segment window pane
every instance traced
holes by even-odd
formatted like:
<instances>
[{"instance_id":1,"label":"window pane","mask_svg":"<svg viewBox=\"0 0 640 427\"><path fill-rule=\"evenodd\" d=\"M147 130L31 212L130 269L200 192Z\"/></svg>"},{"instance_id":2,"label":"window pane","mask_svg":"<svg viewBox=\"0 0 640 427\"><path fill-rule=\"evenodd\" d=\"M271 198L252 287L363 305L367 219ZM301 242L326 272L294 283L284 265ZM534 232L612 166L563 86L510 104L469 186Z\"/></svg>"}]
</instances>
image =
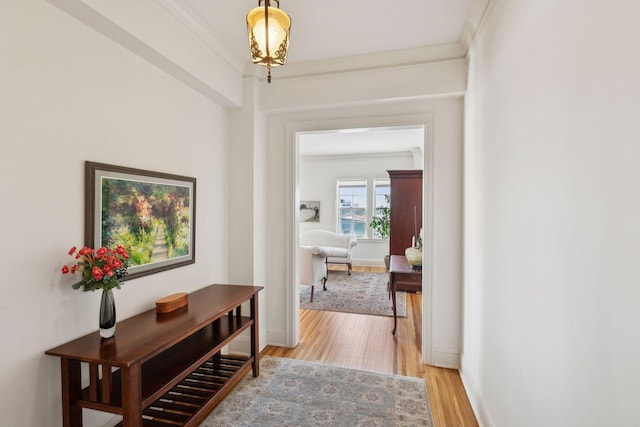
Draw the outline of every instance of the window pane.
<instances>
[{"instance_id":1,"label":"window pane","mask_svg":"<svg viewBox=\"0 0 640 427\"><path fill-rule=\"evenodd\" d=\"M367 200L366 195L356 195L352 197L353 203L352 207L357 208L362 208L366 209L367 205Z\"/></svg>"},{"instance_id":2,"label":"window pane","mask_svg":"<svg viewBox=\"0 0 640 427\"><path fill-rule=\"evenodd\" d=\"M366 220L366 209L358 208L354 209L352 209L354 218L354 220L362 222L365 222Z\"/></svg>"},{"instance_id":3,"label":"window pane","mask_svg":"<svg viewBox=\"0 0 640 427\"><path fill-rule=\"evenodd\" d=\"M353 234L359 237L364 237L366 232L367 216L367 192L366 181L362 180L338 180L338 205L339 209L338 232L346 235Z\"/></svg>"},{"instance_id":4,"label":"window pane","mask_svg":"<svg viewBox=\"0 0 640 427\"><path fill-rule=\"evenodd\" d=\"M341 223L341 234L346 235L350 235L351 233L351 224L349 223Z\"/></svg>"},{"instance_id":5,"label":"window pane","mask_svg":"<svg viewBox=\"0 0 640 427\"><path fill-rule=\"evenodd\" d=\"M378 184L377 181L375 186L376 196L380 195L389 194L390 192L390 185L388 184Z\"/></svg>"},{"instance_id":6,"label":"window pane","mask_svg":"<svg viewBox=\"0 0 640 427\"><path fill-rule=\"evenodd\" d=\"M375 207L375 211L374 213L375 217L379 218L383 217L384 213L384 208L389 208L390 182L388 179L379 179L374 181ZM379 229L375 228L372 228L372 238L382 238Z\"/></svg>"},{"instance_id":7,"label":"window pane","mask_svg":"<svg viewBox=\"0 0 640 427\"><path fill-rule=\"evenodd\" d=\"M388 204L386 200L385 196L390 194L390 186L388 185L376 185L375 191L376 195L376 207L380 207L387 206Z\"/></svg>"}]
</instances>

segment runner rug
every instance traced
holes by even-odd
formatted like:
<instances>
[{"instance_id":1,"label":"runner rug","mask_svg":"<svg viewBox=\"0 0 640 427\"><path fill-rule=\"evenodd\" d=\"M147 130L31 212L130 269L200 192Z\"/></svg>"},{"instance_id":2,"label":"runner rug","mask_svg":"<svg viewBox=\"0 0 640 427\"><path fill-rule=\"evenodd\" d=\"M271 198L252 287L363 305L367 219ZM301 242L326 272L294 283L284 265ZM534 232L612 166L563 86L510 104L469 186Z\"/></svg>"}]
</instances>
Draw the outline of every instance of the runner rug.
<instances>
[{"instance_id":1,"label":"runner rug","mask_svg":"<svg viewBox=\"0 0 640 427\"><path fill-rule=\"evenodd\" d=\"M432 418L425 381L417 378L367 372L359 370L342 368L291 359L264 356L260 363L260 375L254 378L250 372L199 426L201 427L300 426L433 426Z\"/></svg>"},{"instance_id":2,"label":"runner rug","mask_svg":"<svg viewBox=\"0 0 640 427\"><path fill-rule=\"evenodd\" d=\"M346 271L329 271L326 291L322 291L322 285L315 285L314 300L310 303L310 295L311 287L307 285L300 285L300 308L305 309L344 312L388 316L393 316L392 303L387 291L388 273L362 272L355 271L349 276ZM397 317L406 317L406 292L397 292Z\"/></svg>"}]
</instances>

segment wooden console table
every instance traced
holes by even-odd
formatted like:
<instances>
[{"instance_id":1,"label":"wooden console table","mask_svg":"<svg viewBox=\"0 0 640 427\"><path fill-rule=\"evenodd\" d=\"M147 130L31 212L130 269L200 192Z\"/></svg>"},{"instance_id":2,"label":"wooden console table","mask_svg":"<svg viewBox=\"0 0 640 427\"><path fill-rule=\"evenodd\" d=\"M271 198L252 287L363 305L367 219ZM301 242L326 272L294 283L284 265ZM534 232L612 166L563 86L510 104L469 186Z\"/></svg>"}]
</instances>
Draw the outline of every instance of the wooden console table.
<instances>
[{"instance_id":1,"label":"wooden console table","mask_svg":"<svg viewBox=\"0 0 640 427\"><path fill-rule=\"evenodd\" d=\"M392 334L395 335L397 323L396 306L396 292L399 284L422 284L422 269L413 269L407 260L405 256L399 255L390 255L389 272L389 283L392 301L394 324Z\"/></svg>"},{"instance_id":2,"label":"wooden console table","mask_svg":"<svg viewBox=\"0 0 640 427\"><path fill-rule=\"evenodd\" d=\"M82 407L122 415L122 427L156 426L197 426L252 367L254 377L259 375L258 311L257 293L264 288L256 286L212 285L189 294L188 306L169 313L159 314L153 309L118 323L115 337L102 341L97 331L47 351L46 354L61 357L63 427L82 427ZM251 335L251 354L247 357L221 355L221 349L248 328ZM83 380L81 370L83 364L88 366L88 386L82 388ZM241 305L249 301L250 316L242 316Z\"/></svg>"}]
</instances>

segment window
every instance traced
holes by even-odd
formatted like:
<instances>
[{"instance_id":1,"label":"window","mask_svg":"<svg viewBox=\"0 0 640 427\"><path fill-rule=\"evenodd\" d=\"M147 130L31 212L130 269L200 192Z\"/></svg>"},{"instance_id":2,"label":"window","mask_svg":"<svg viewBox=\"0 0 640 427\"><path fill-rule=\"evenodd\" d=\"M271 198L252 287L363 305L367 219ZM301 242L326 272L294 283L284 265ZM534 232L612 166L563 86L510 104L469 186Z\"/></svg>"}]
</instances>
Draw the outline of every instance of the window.
<instances>
[{"instance_id":1,"label":"window","mask_svg":"<svg viewBox=\"0 0 640 427\"><path fill-rule=\"evenodd\" d=\"M387 222L386 229L386 234L388 234L388 226L390 202L390 179L374 179L374 216L380 219L379 223ZM383 238L383 235L378 231L372 228L371 233L371 238Z\"/></svg>"},{"instance_id":2,"label":"window","mask_svg":"<svg viewBox=\"0 0 640 427\"><path fill-rule=\"evenodd\" d=\"M390 179L374 179L370 194L367 179L352 179L350 180L338 180L337 187L338 219L337 232L344 235L349 235L353 233L356 237L363 238L382 239L382 235L369 227L374 215L378 217L383 217L385 213L385 209L389 207Z\"/></svg>"},{"instance_id":3,"label":"window","mask_svg":"<svg viewBox=\"0 0 640 427\"><path fill-rule=\"evenodd\" d=\"M345 235L353 234L357 237L365 237L367 228L367 184L366 180L338 180L338 233Z\"/></svg>"}]
</instances>

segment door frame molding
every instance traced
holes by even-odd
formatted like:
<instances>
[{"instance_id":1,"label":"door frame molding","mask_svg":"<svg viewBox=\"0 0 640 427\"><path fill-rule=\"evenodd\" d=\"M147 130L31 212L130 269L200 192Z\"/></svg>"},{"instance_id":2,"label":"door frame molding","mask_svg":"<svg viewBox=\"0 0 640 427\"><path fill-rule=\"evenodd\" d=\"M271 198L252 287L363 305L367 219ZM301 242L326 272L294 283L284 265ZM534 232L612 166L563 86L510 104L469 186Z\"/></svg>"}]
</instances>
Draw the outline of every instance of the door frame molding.
<instances>
[{"instance_id":1,"label":"door frame molding","mask_svg":"<svg viewBox=\"0 0 640 427\"><path fill-rule=\"evenodd\" d=\"M287 176L287 228L286 245L288 282L292 285L287 287L286 324L285 330L287 346L294 347L300 342L300 311L298 286L299 278L298 268L299 220L300 144L299 134L304 132L323 131L342 129L413 126L424 126L423 175L423 216L422 220L425 236L423 243L423 265L427 267L423 270L422 297L422 356L424 364L432 364L433 360L432 342L433 332L433 308L436 303L432 290L433 240L433 177L434 155L434 130L435 114L430 113L390 116L377 116L288 122L286 128L288 167Z\"/></svg>"}]
</instances>

